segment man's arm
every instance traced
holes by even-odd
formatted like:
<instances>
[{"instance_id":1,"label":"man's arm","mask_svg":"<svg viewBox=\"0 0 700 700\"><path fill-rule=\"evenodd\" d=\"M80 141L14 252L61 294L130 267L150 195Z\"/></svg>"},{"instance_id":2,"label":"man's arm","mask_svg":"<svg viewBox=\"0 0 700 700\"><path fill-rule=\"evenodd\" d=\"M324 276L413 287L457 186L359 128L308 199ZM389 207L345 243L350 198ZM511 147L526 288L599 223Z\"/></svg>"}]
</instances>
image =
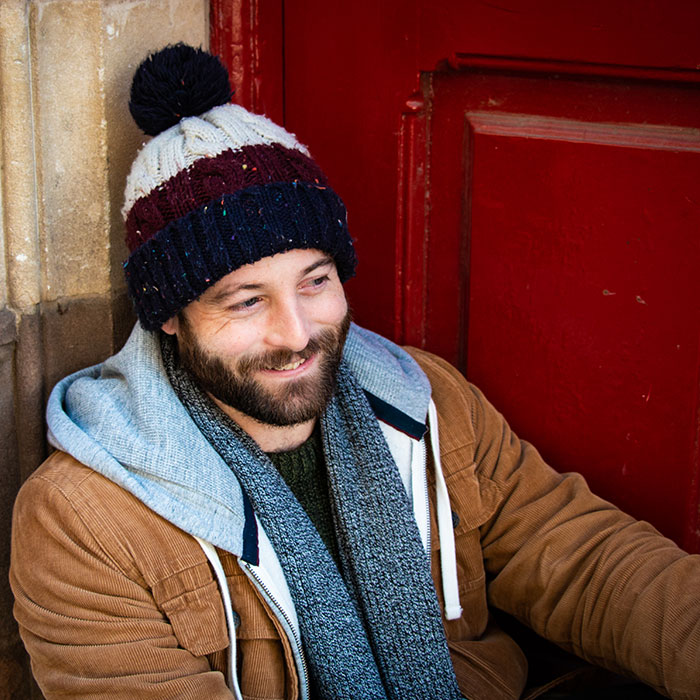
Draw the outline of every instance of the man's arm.
<instances>
[{"instance_id":1,"label":"man's arm","mask_svg":"<svg viewBox=\"0 0 700 700\"><path fill-rule=\"evenodd\" d=\"M490 603L514 615L543 636L591 662L618 671L628 672L675 698L700 698L700 556L689 556L647 523L637 521L591 493L581 475L562 475L549 468L531 445L517 439L503 418L475 387L471 387L476 443L475 459L480 477L494 481L502 492L501 506L481 530L486 571L492 578L488 588Z\"/></svg>"},{"instance_id":2,"label":"man's arm","mask_svg":"<svg viewBox=\"0 0 700 700\"><path fill-rule=\"evenodd\" d=\"M440 418L441 444L473 443L477 477L494 511L480 529L490 604L513 615L544 637L596 664L632 675L679 700L700 699L700 556L686 554L647 523L637 521L591 493L580 474L559 474L546 465L536 450L514 434L501 414L456 369L440 358L416 350L412 351L430 377ZM462 436L451 440L452 433Z\"/></svg>"},{"instance_id":3,"label":"man's arm","mask_svg":"<svg viewBox=\"0 0 700 700\"><path fill-rule=\"evenodd\" d=\"M185 698L230 700L232 696L222 674L211 669L201 644L215 646L221 633L213 623L199 632L188 628L188 619L180 620L181 635L177 636L170 618L163 610L163 600L176 619L181 600L169 600L168 580L155 583L162 603L155 602L152 582L135 566L129 571L130 562L139 560L128 539L120 543L108 536L114 525L100 518L130 518L119 498L110 507L97 502L92 509L82 489L44 477L40 471L23 486L14 509L11 581L16 600L15 611L23 640L32 657L32 670L46 697L92 698ZM197 581L197 566L185 573L191 578L190 605L211 593L211 584ZM146 548L149 542L158 547L157 533L145 531L140 535ZM182 637L191 634L194 649L183 648ZM172 556L172 552L162 551L162 557Z\"/></svg>"}]
</instances>

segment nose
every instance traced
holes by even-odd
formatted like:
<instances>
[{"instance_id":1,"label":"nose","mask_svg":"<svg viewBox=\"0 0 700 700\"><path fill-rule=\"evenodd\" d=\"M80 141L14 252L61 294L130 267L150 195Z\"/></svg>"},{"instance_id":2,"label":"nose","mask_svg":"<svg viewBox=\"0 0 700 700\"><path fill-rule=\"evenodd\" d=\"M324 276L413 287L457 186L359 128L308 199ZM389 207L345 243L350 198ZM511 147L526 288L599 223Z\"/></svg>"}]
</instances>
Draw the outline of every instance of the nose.
<instances>
[{"instance_id":1,"label":"nose","mask_svg":"<svg viewBox=\"0 0 700 700\"><path fill-rule=\"evenodd\" d=\"M295 300L285 300L278 303L270 316L267 337L268 344L276 347L289 349L294 352L299 352L306 347L310 339L309 324L303 309Z\"/></svg>"}]
</instances>

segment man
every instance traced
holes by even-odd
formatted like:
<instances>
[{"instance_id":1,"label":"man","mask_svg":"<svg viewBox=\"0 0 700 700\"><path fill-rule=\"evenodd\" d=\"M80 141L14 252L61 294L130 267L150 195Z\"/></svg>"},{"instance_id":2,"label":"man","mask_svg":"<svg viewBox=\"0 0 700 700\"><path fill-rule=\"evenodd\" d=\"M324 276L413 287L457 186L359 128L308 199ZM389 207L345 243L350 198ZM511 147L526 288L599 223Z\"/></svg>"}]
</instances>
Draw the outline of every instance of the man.
<instances>
[{"instance_id":1,"label":"man","mask_svg":"<svg viewBox=\"0 0 700 700\"><path fill-rule=\"evenodd\" d=\"M22 488L15 510L11 577L20 629L46 698L461 698L494 700L522 698L527 679L526 654L490 620L489 606L504 611L567 650L607 668L633 675L676 699L700 698L700 560L591 494L580 476L554 473L531 446L518 440L482 395L446 363L422 351L408 351L351 324L342 283L354 273L355 259L343 205L303 146L289 132L230 103L228 78L217 60L180 44L148 58L135 74L131 107L139 126L154 137L138 154L128 180L124 210L130 254L124 269L140 322L120 354L59 382L48 404L49 438L57 450Z\"/></svg>"}]
</instances>

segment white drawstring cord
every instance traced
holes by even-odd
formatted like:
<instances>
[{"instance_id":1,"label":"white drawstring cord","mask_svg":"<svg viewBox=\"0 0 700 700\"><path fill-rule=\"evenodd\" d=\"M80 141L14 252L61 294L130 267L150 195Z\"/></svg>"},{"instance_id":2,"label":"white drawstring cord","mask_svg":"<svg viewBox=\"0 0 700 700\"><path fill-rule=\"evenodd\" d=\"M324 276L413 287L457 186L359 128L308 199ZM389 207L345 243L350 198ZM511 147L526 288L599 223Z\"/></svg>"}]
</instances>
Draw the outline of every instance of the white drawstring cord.
<instances>
[{"instance_id":1,"label":"white drawstring cord","mask_svg":"<svg viewBox=\"0 0 700 700\"><path fill-rule=\"evenodd\" d=\"M431 399L428 411L431 449L435 467L436 479L437 518L440 547L442 582L444 599L445 615L448 620L458 619L462 613L459 596L454 529L449 496L441 465L439 446L438 425L437 412L433 401Z\"/></svg>"},{"instance_id":2,"label":"white drawstring cord","mask_svg":"<svg viewBox=\"0 0 700 700\"><path fill-rule=\"evenodd\" d=\"M233 607L225 574L220 560L214 546L209 542L194 536L207 557L215 572L223 601L230 642L228 658L228 685L236 700L243 700L238 682L236 666L236 632L233 614Z\"/></svg>"}]
</instances>

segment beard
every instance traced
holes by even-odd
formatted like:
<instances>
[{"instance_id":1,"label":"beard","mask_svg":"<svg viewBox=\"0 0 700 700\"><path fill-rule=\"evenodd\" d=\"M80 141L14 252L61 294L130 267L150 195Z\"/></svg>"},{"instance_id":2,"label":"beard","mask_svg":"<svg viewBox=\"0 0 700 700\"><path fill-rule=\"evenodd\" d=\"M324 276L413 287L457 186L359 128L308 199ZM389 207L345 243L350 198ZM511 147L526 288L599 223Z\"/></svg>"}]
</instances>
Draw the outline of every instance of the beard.
<instances>
[{"instance_id":1,"label":"beard","mask_svg":"<svg viewBox=\"0 0 700 700\"><path fill-rule=\"evenodd\" d=\"M179 318L180 333L178 339L179 360L204 390L223 403L262 423L278 426L288 426L306 422L321 415L335 390L337 373L351 320L350 311L335 327L325 329L310 339L306 347L300 352L282 349L255 355L245 355L237 360L224 361L221 356L212 354L199 345L183 313ZM315 354L318 365L310 376L281 382L274 388L268 388L254 376L257 371L278 367L300 360L306 360Z\"/></svg>"}]
</instances>

